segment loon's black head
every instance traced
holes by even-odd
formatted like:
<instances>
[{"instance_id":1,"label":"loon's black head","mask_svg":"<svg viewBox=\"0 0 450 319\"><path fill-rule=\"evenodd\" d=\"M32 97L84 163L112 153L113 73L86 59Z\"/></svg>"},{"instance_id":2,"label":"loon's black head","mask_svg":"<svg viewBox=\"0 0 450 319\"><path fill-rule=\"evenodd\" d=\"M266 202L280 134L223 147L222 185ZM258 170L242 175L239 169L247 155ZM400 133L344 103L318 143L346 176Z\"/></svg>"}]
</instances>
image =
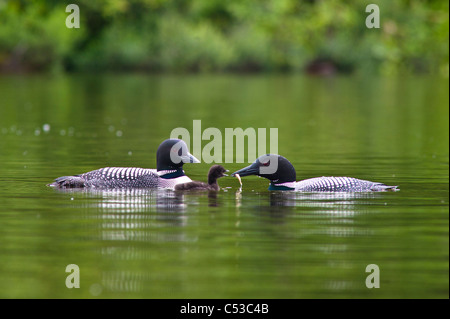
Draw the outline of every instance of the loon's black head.
<instances>
[{"instance_id":1,"label":"loon's black head","mask_svg":"<svg viewBox=\"0 0 450 319\"><path fill-rule=\"evenodd\" d=\"M216 183L217 179L222 177L227 176L226 172L229 172L223 166L219 165L213 165L210 169L208 173L208 184L211 185Z\"/></svg>"},{"instance_id":2,"label":"loon's black head","mask_svg":"<svg viewBox=\"0 0 450 319\"><path fill-rule=\"evenodd\" d=\"M271 154L267 154L259 157L250 165L231 174L231 176L235 176L237 174L242 177L251 175L255 175L266 178L270 180L271 184L278 184L296 181L296 173L295 169L291 163L285 158L283 156Z\"/></svg>"},{"instance_id":3,"label":"loon's black head","mask_svg":"<svg viewBox=\"0 0 450 319\"><path fill-rule=\"evenodd\" d=\"M176 170L181 169L184 163L200 163L200 161L191 154L189 153L188 148L186 144L183 140L177 139L168 139L163 141L158 148L156 156L157 156L157 171L166 170Z\"/></svg>"}]
</instances>

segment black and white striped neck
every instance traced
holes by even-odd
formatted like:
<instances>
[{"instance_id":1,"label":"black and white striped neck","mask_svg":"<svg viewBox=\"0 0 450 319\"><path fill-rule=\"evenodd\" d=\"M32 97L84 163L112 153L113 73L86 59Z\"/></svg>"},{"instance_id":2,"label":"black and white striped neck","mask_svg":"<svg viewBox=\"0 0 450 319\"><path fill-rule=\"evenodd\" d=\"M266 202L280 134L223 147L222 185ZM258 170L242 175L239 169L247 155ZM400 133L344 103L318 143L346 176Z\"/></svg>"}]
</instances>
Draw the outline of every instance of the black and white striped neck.
<instances>
[{"instance_id":1,"label":"black and white striped neck","mask_svg":"<svg viewBox=\"0 0 450 319\"><path fill-rule=\"evenodd\" d=\"M185 173L183 169L181 168L179 168L175 170L162 170L158 171L158 175L162 178L167 179L171 179L180 177L185 176Z\"/></svg>"}]
</instances>

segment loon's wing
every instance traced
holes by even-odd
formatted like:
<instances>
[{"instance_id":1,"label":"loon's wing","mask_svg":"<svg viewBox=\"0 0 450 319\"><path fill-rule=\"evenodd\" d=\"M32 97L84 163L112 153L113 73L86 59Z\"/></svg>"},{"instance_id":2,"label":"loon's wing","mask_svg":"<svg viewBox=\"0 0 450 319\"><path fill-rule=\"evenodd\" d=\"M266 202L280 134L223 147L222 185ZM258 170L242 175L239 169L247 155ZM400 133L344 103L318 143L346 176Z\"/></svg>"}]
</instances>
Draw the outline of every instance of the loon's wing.
<instances>
[{"instance_id":1,"label":"loon's wing","mask_svg":"<svg viewBox=\"0 0 450 319\"><path fill-rule=\"evenodd\" d=\"M380 191L394 191L398 190L396 186L388 186L382 183L374 182L348 177L318 177L297 182L295 186L295 190L301 191L312 192L357 192Z\"/></svg>"}]
</instances>

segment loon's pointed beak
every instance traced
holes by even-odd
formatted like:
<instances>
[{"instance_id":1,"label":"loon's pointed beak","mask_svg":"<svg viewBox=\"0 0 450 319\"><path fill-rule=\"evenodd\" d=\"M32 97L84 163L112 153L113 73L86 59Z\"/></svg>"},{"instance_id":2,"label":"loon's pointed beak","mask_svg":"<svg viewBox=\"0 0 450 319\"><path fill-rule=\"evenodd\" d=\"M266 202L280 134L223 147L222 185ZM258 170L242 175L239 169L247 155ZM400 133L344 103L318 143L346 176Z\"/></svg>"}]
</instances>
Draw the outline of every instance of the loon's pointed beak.
<instances>
[{"instance_id":1,"label":"loon's pointed beak","mask_svg":"<svg viewBox=\"0 0 450 319\"><path fill-rule=\"evenodd\" d=\"M252 175L259 175L259 168L257 164L254 163L250 165L235 172L230 175L234 177L237 174L242 177Z\"/></svg>"},{"instance_id":2,"label":"loon's pointed beak","mask_svg":"<svg viewBox=\"0 0 450 319\"><path fill-rule=\"evenodd\" d=\"M181 156L181 161L182 159L183 163L200 163L200 162L196 157L189 153L188 152L185 156Z\"/></svg>"}]
</instances>

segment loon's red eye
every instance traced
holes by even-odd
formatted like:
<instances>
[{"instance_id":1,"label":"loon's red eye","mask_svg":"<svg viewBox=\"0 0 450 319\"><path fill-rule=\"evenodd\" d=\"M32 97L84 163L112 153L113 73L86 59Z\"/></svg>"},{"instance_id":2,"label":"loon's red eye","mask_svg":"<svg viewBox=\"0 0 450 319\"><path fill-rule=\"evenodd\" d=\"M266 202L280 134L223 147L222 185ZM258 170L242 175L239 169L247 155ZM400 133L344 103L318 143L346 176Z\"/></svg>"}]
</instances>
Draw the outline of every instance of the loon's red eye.
<instances>
[{"instance_id":1,"label":"loon's red eye","mask_svg":"<svg viewBox=\"0 0 450 319\"><path fill-rule=\"evenodd\" d=\"M270 161L269 161L265 163L260 163L264 166L269 166L270 165Z\"/></svg>"}]
</instances>

